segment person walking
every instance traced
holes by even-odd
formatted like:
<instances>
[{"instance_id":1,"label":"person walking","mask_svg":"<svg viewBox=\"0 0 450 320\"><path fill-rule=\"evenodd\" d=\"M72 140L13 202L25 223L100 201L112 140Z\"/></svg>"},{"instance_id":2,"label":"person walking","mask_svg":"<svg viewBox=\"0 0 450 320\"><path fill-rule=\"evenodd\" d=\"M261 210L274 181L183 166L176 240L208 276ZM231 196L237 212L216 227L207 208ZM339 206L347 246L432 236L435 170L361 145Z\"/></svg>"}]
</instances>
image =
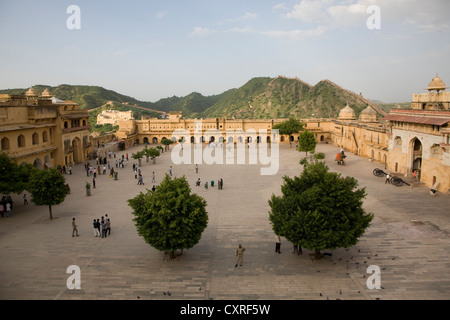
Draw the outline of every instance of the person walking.
<instances>
[{"instance_id":1,"label":"person walking","mask_svg":"<svg viewBox=\"0 0 450 320\"><path fill-rule=\"evenodd\" d=\"M155 174L155 172L153 172L152 175L152 183L156 183Z\"/></svg>"},{"instance_id":2,"label":"person walking","mask_svg":"<svg viewBox=\"0 0 450 320\"><path fill-rule=\"evenodd\" d=\"M105 234L106 236L106 232L109 236L111 232L111 222L109 218L107 218L106 221L106 228Z\"/></svg>"},{"instance_id":3,"label":"person walking","mask_svg":"<svg viewBox=\"0 0 450 320\"><path fill-rule=\"evenodd\" d=\"M297 244L293 244L293 252L291 253L296 254L302 254L302 250L301 246Z\"/></svg>"},{"instance_id":4,"label":"person walking","mask_svg":"<svg viewBox=\"0 0 450 320\"><path fill-rule=\"evenodd\" d=\"M102 216L101 224L102 234L102 238L103 238L107 237L106 232L106 222Z\"/></svg>"},{"instance_id":5,"label":"person walking","mask_svg":"<svg viewBox=\"0 0 450 320\"><path fill-rule=\"evenodd\" d=\"M11 217L12 215L12 207L10 202L6 202L5 208L6 212L6 217Z\"/></svg>"},{"instance_id":6,"label":"person walking","mask_svg":"<svg viewBox=\"0 0 450 320\"><path fill-rule=\"evenodd\" d=\"M28 205L28 202L26 193L24 193L23 197L24 205Z\"/></svg>"},{"instance_id":7,"label":"person walking","mask_svg":"<svg viewBox=\"0 0 450 320\"><path fill-rule=\"evenodd\" d=\"M196 164L195 167L196 173L198 173L198 164Z\"/></svg>"},{"instance_id":8,"label":"person walking","mask_svg":"<svg viewBox=\"0 0 450 320\"><path fill-rule=\"evenodd\" d=\"M75 235L75 233L77 237L79 236L78 231L78 227L75 221L75 218L73 218L72 223L73 232L72 233L72 237L76 236Z\"/></svg>"},{"instance_id":9,"label":"person walking","mask_svg":"<svg viewBox=\"0 0 450 320\"><path fill-rule=\"evenodd\" d=\"M96 220L97 219L93 219L94 235L96 237L100 237L99 224L98 219Z\"/></svg>"},{"instance_id":10,"label":"person walking","mask_svg":"<svg viewBox=\"0 0 450 320\"><path fill-rule=\"evenodd\" d=\"M275 252L280 254L281 253L280 248L281 250L281 238L278 236L276 236L276 243Z\"/></svg>"},{"instance_id":11,"label":"person walking","mask_svg":"<svg viewBox=\"0 0 450 320\"><path fill-rule=\"evenodd\" d=\"M101 237L101 226L100 219L97 219L96 224L98 237Z\"/></svg>"},{"instance_id":12,"label":"person walking","mask_svg":"<svg viewBox=\"0 0 450 320\"><path fill-rule=\"evenodd\" d=\"M235 265L235 269L238 265L242 266L243 262L243 256L245 250L246 250L240 243L236 251L237 260Z\"/></svg>"},{"instance_id":13,"label":"person walking","mask_svg":"<svg viewBox=\"0 0 450 320\"><path fill-rule=\"evenodd\" d=\"M388 173L386 176L385 184L388 183L390 183L389 178L390 180L390 177Z\"/></svg>"},{"instance_id":14,"label":"person walking","mask_svg":"<svg viewBox=\"0 0 450 320\"><path fill-rule=\"evenodd\" d=\"M169 171L171 178L172 176L172 166L171 165Z\"/></svg>"}]
</instances>

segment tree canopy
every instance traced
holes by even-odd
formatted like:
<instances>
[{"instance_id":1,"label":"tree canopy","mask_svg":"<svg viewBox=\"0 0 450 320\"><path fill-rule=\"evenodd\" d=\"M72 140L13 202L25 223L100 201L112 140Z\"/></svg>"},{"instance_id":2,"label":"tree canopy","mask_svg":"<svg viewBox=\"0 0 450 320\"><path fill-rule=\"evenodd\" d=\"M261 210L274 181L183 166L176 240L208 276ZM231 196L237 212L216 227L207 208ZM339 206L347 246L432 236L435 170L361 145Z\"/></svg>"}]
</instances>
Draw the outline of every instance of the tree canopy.
<instances>
[{"instance_id":1,"label":"tree canopy","mask_svg":"<svg viewBox=\"0 0 450 320\"><path fill-rule=\"evenodd\" d=\"M8 194L13 193L19 194L27 189L29 178L34 170L38 170L30 164L24 163L20 165L17 164L16 160L12 159L5 153L0 153L0 193L4 194Z\"/></svg>"},{"instance_id":2,"label":"tree canopy","mask_svg":"<svg viewBox=\"0 0 450 320\"><path fill-rule=\"evenodd\" d=\"M275 234L282 236L291 242L316 252L317 256L320 256L320 250L342 247L346 248L355 245L373 220L373 213L366 213L362 206L366 195L365 188L357 189L358 183L354 177L341 177L339 173L330 172L328 167L323 162L317 161L308 165L299 177L290 178L285 175L283 185L281 186L282 196L273 195L269 201L270 208L269 217Z\"/></svg>"},{"instance_id":3,"label":"tree canopy","mask_svg":"<svg viewBox=\"0 0 450 320\"><path fill-rule=\"evenodd\" d=\"M317 144L313 133L312 133L307 130L305 130L299 135L298 146L298 150L301 151L305 151L305 157L307 157L307 152L313 153L315 152L316 144Z\"/></svg>"},{"instance_id":4,"label":"tree canopy","mask_svg":"<svg viewBox=\"0 0 450 320\"><path fill-rule=\"evenodd\" d=\"M289 118L289 119L282 122L273 126L274 129L278 129L280 134L291 135L291 134L300 132L303 128L303 124L298 120L293 118Z\"/></svg>"},{"instance_id":5,"label":"tree canopy","mask_svg":"<svg viewBox=\"0 0 450 320\"><path fill-rule=\"evenodd\" d=\"M145 154L148 157L152 157L150 158L154 159L159 156L160 156L160 151L156 148L147 148L143 150Z\"/></svg>"},{"instance_id":6,"label":"tree canopy","mask_svg":"<svg viewBox=\"0 0 450 320\"><path fill-rule=\"evenodd\" d=\"M300 121L293 118L289 118L289 119L282 122L273 126L273 129L278 129L280 135L291 135L299 132L303 129L303 125Z\"/></svg>"},{"instance_id":7,"label":"tree canopy","mask_svg":"<svg viewBox=\"0 0 450 320\"><path fill-rule=\"evenodd\" d=\"M35 170L32 174L28 186L28 190L31 194L31 201L37 205L45 205L49 206L49 211L50 219L53 219L52 212L52 206L62 203L69 192L68 188L67 188L64 176L60 172L60 171L54 168L43 170Z\"/></svg>"},{"instance_id":8,"label":"tree canopy","mask_svg":"<svg viewBox=\"0 0 450 320\"><path fill-rule=\"evenodd\" d=\"M206 201L201 197L196 194L191 194L191 190L189 184L184 176L180 178L172 178L166 174L163 180L154 192L149 190L144 194L142 192L134 198L128 200L129 206L133 209L134 221L139 235L143 237L148 244L157 249L171 253L172 258L176 250L181 249L189 249L199 242L202 233L206 227L208 222L208 216L206 210Z\"/></svg>"},{"instance_id":9,"label":"tree canopy","mask_svg":"<svg viewBox=\"0 0 450 320\"><path fill-rule=\"evenodd\" d=\"M165 145L167 151L169 149L169 145L173 144L175 142L171 140L164 137L161 139L161 143L164 145Z\"/></svg>"}]
</instances>

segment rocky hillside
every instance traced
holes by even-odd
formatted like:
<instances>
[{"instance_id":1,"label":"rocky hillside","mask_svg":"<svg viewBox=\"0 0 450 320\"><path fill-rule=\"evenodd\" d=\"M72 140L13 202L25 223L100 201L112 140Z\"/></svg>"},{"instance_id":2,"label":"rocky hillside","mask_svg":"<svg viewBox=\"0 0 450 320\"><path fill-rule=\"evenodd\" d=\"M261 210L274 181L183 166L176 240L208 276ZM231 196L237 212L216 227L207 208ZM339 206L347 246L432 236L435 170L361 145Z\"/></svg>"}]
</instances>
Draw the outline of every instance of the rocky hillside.
<instances>
[{"instance_id":1,"label":"rocky hillside","mask_svg":"<svg viewBox=\"0 0 450 320\"><path fill-rule=\"evenodd\" d=\"M229 117L242 118L282 118L295 117L299 118L322 117L337 117L341 109L345 107L347 103L354 109L357 115L370 104L381 114L386 112L372 102L365 99L359 95L343 88L328 80L323 80L313 86L297 78L288 78L280 76L266 83L268 78L260 79L252 79L251 82L260 82L259 89L247 94L233 103L233 101L222 102L213 106L205 111L205 116L220 116L225 114ZM243 88L247 87L248 83L242 87Z\"/></svg>"},{"instance_id":2,"label":"rocky hillside","mask_svg":"<svg viewBox=\"0 0 450 320\"><path fill-rule=\"evenodd\" d=\"M382 115L389 111L389 104L375 103L328 80L322 80L313 86L297 78L290 78L279 76L275 78L265 77L253 78L241 87L229 90L217 95L207 96L194 92L184 97L173 96L154 102L139 101L131 97L96 86L82 86L62 85L55 87L39 85L34 86L39 93L48 87L55 97L64 100L69 100L79 103L81 108L90 109L97 108L111 101L121 104L133 105L163 112L176 111L182 111L185 118L220 117L225 115L229 118L282 118L295 117L299 118L320 117L337 117L340 111L347 104L354 109L357 115L370 104ZM25 93L28 89L9 89L0 91L0 93L9 93L16 94Z\"/></svg>"}]
</instances>

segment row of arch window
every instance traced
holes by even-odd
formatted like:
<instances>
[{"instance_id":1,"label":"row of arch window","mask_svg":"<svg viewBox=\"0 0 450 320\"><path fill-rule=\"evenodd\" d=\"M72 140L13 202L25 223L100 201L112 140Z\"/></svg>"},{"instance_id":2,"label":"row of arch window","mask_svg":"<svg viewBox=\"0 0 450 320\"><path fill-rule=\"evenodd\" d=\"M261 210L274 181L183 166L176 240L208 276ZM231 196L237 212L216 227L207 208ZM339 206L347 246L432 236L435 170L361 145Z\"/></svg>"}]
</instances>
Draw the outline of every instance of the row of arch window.
<instances>
[{"instance_id":1,"label":"row of arch window","mask_svg":"<svg viewBox=\"0 0 450 320\"><path fill-rule=\"evenodd\" d=\"M153 137L151 141L151 142L155 144L159 142L157 137ZM248 136L245 139L246 142L251 142L253 141L253 137ZM242 137L238 137L237 140L240 144L244 142L244 138ZM255 141L259 143L263 141L261 137L257 136L255 140ZM231 143L235 142L233 137L229 137L227 141L229 142L227 143ZM202 143L206 142L206 140L204 136L203 136L198 139ZM215 142L216 140L214 136L209 137L209 142ZM191 144L196 142L196 141L195 137L191 136L190 139ZM220 137L218 142L220 143L226 141L226 139L222 137ZM146 136L143 141L145 142L143 143L149 143L150 139ZM266 142L270 142L270 137L268 136L267 135ZM172 137L172 141L176 142L178 140L174 137ZM282 136L281 135L281 139L282 143L284 141L284 137ZM293 136L292 136L291 137L292 142L294 138ZM180 137L184 140L186 139L182 137ZM163 138L161 140L165 138L163 136Z\"/></svg>"},{"instance_id":2,"label":"row of arch window","mask_svg":"<svg viewBox=\"0 0 450 320\"><path fill-rule=\"evenodd\" d=\"M11 146L10 147L10 142L9 138L5 137L4 136L1 140L1 150L9 150ZM20 148L26 147L26 140L24 135L20 134L17 138L17 147ZM40 142L40 138L39 134L35 132L35 133L32 134L31 139L32 145L38 145ZM49 142L48 141L48 135L46 130L42 134L41 138L43 143Z\"/></svg>"},{"instance_id":3,"label":"row of arch window","mask_svg":"<svg viewBox=\"0 0 450 320\"><path fill-rule=\"evenodd\" d=\"M441 159L442 157L442 149L439 144L433 144L430 148L430 153L431 157ZM398 136L394 138L394 148L401 148L402 144L402 138ZM414 147L414 151L421 152L422 150L422 142L421 144L419 140L416 140L413 146Z\"/></svg>"},{"instance_id":4,"label":"row of arch window","mask_svg":"<svg viewBox=\"0 0 450 320\"><path fill-rule=\"evenodd\" d=\"M243 143L245 139L244 138L240 136L236 138L238 143ZM153 144L157 144L158 142L158 138L154 136L151 140ZM252 142L254 137L248 136L245 140L248 143ZM258 144L259 143L263 141L261 137L257 136L255 140ZM294 142L295 139L293 135L289 136L288 141L293 142ZM234 143L234 138L232 137L228 137L228 143ZM203 136L198 139L202 143L206 142L206 140L204 136ZM285 136L281 135L280 138L280 142L284 142L286 140ZM191 136L190 140L191 144L196 142L195 137ZM144 143L150 143L150 139L147 137L144 138ZM209 142L215 142L215 137L211 136L209 140ZM266 136L266 142L269 143L271 142L270 136ZM222 142L226 141L224 137L220 137L218 142ZM324 137L323 134L320 138L320 142L324 140ZM178 140L174 137L172 137L172 141L176 142ZM165 138L164 136L161 140ZM184 140L184 137L180 137L183 138Z\"/></svg>"}]
</instances>

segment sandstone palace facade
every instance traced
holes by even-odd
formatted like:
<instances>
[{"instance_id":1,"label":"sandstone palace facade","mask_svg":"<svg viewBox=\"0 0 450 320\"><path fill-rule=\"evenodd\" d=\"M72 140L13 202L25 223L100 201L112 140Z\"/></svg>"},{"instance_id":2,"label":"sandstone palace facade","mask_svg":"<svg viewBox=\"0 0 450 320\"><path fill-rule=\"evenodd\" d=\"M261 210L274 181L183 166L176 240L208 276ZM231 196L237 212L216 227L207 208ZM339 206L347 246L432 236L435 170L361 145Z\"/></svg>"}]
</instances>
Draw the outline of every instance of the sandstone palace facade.
<instances>
[{"instance_id":1,"label":"sandstone palace facade","mask_svg":"<svg viewBox=\"0 0 450 320\"><path fill-rule=\"evenodd\" d=\"M450 95L441 79L437 75L427 87L428 93L413 94L411 109L391 109L390 114L382 113L369 106L356 117L354 110L348 105L343 108L336 119L302 119L305 129L313 133L318 143L331 143L350 152L380 163L385 168L397 174L410 177L416 172L417 180L430 187L435 186L437 190L448 193L450 188ZM171 112L166 120L154 118L148 119L119 121L119 131L115 134L129 146L136 144L159 144L164 137L176 141L181 136L190 143L207 143L213 141L228 143L260 143L269 142L275 138L281 143L297 142L299 134L275 137L272 133L273 126L287 119L228 119L224 117L201 119L184 119L181 112Z\"/></svg>"},{"instance_id":2,"label":"sandstone palace facade","mask_svg":"<svg viewBox=\"0 0 450 320\"><path fill-rule=\"evenodd\" d=\"M391 109L389 114L368 105L357 117L353 109L348 105L341 109L338 117L334 119L317 118L313 119L301 119L305 129L313 133L318 143L331 143L350 152L376 162L394 174L411 177L415 173L417 181L448 194L450 187L450 93L441 78L436 75L429 84L425 93L412 94L411 109ZM88 111L79 109L78 104L57 99L46 89L40 95L32 88L23 95L0 95L0 152L5 152L20 163L25 162L30 163L39 168L61 166L85 161L96 152L89 132ZM119 128L115 135L129 147L135 144L160 144L163 138L177 140L182 136L186 142L199 144L211 142L236 143L264 143L276 141L282 143L297 142L299 133L288 136L275 136L272 131L273 127L287 119L228 119L224 117L201 119L184 119L181 112L171 112L166 119L140 119L118 120Z\"/></svg>"},{"instance_id":3,"label":"sandstone palace facade","mask_svg":"<svg viewBox=\"0 0 450 320\"><path fill-rule=\"evenodd\" d=\"M62 166L85 161L93 150L88 124L89 116L87 110L80 110L77 104L70 101L64 101L54 98L47 88L39 95L34 88L30 88L25 95L12 95L4 94L0 95L0 132L1 152L5 152L10 157L16 159L19 164L24 162L32 164L38 168Z\"/></svg>"}]
</instances>

